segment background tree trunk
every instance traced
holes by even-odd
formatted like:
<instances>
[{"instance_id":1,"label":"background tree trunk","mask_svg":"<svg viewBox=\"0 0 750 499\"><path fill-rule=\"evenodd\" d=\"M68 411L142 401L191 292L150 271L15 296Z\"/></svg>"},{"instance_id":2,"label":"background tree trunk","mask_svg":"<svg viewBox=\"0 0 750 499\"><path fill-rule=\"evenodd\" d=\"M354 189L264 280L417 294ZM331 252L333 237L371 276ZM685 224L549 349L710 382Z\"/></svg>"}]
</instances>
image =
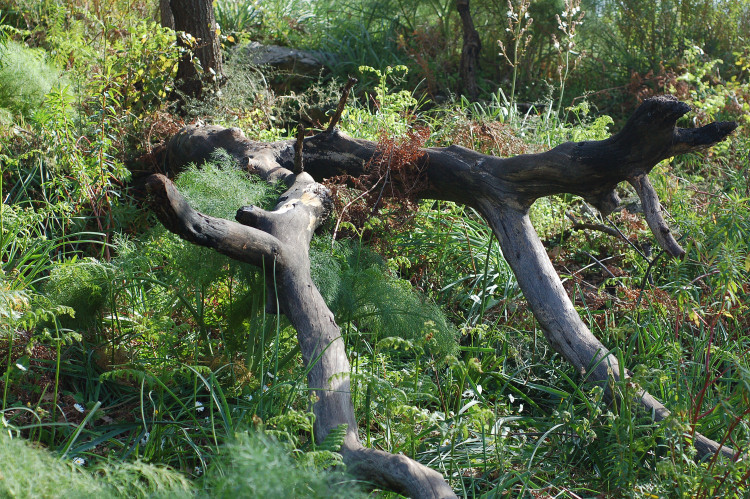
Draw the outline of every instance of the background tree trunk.
<instances>
[{"instance_id":1,"label":"background tree trunk","mask_svg":"<svg viewBox=\"0 0 750 499\"><path fill-rule=\"evenodd\" d=\"M183 32L189 36L178 34L178 44L189 50L179 62L177 76L177 89L188 97L201 97L206 84L216 87L223 81L223 75L221 49L213 8L212 0L170 0L169 3L174 22L174 29L179 32ZM196 68L195 59L199 62L200 72Z\"/></svg>"},{"instance_id":2,"label":"background tree trunk","mask_svg":"<svg viewBox=\"0 0 750 499\"><path fill-rule=\"evenodd\" d=\"M161 25L174 30L175 28L174 18L171 9L170 4L170 0L160 0L159 3L160 13L160 17Z\"/></svg>"},{"instance_id":3,"label":"background tree trunk","mask_svg":"<svg viewBox=\"0 0 750 499\"><path fill-rule=\"evenodd\" d=\"M463 42L462 53L460 63L460 75L465 94L471 99L476 99L479 93L476 81L476 73L479 53L481 49L481 43L479 35L474 26L470 11L469 0L457 0L457 8L462 22L463 36Z\"/></svg>"}]
</instances>

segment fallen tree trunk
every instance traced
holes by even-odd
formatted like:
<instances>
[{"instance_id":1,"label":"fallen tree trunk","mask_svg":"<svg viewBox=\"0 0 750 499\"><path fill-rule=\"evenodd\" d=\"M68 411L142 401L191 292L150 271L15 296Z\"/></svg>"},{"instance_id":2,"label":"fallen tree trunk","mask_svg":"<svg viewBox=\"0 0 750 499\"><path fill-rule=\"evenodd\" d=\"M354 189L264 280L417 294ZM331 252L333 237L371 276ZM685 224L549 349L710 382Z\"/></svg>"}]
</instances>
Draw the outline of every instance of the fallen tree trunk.
<instances>
[{"instance_id":1,"label":"fallen tree trunk","mask_svg":"<svg viewBox=\"0 0 750 499\"><path fill-rule=\"evenodd\" d=\"M368 173L368 166L382 154L376 143L351 138L335 129L336 116L328 130L303 140L302 147L294 142L260 143L247 140L240 130L210 126L185 128L173 138L166 149L170 170L191 162L202 163L219 147L233 155L241 166L269 182L281 180L289 187L272 212L249 206L238 211L236 223L209 217L193 211L166 177L154 174L147 182L151 205L164 225L188 241L213 248L231 257L265 268L281 308L297 331L305 365L309 368L308 383L319 399L314 406L316 439L321 439L341 424L347 424L347 436L341 451L350 471L376 485L417 497L454 497L453 492L440 474L404 456L364 448L359 441L349 388L349 366L339 328L311 279L309 269L308 246L313 233L328 211L331 196L319 182L337 175L356 177ZM484 155L462 147L426 148L412 167L412 176L424 186L417 196L464 203L478 210L489 222L533 312L551 345L587 379L607 385L627 372L586 327L572 305L528 217L528 209L537 198L558 193L577 193L607 215L620 204L615 188L620 181L632 183L643 202L645 215L659 245L672 256L681 257L684 253L669 231L647 174L661 159L711 146L726 137L736 127L736 123L714 123L698 129L675 128L676 120L690 109L672 97L657 97L643 102L619 133L603 141L567 142L545 153L504 158ZM732 457L734 451L698 434L694 440L699 456L719 453ZM645 391L640 393L639 400L659 421L670 414L665 407ZM397 175L390 175L391 182L399 182Z\"/></svg>"}]
</instances>

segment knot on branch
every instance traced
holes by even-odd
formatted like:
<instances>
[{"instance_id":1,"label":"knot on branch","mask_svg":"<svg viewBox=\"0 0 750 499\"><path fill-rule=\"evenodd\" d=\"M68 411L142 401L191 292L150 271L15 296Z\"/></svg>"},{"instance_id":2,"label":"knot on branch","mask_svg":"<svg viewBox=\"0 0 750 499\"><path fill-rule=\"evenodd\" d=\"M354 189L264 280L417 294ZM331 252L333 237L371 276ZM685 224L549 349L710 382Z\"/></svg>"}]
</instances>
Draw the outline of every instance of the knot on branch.
<instances>
[{"instance_id":1,"label":"knot on branch","mask_svg":"<svg viewBox=\"0 0 750 499\"><path fill-rule=\"evenodd\" d=\"M599 210L605 218L619 207L621 200L613 187L603 189L599 191L593 192L591 194L584 197L587 202Z\"/></svg>"}]
</instances>

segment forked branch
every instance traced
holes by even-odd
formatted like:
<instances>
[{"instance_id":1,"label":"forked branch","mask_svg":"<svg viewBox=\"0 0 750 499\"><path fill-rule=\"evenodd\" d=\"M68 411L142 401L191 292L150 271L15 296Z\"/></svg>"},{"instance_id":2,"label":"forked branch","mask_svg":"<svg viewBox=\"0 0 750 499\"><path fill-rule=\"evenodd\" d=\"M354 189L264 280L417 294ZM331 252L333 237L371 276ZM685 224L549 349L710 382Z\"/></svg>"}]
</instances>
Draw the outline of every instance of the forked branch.
<instances>
[{"instance_id":1,"label":"forked branch","mask_svg":"<svg viewBox=\"0 0 750 499\"><path fill-rule=\"evenodd\" d=\"M173 171L190 162L203 162L219 147L236 157L239 165L271 182L283 179L289 188L272 212L247 207L237 215L241 224L209 218L189 209L166 179L154 176L149 182L153 208L165 226L191 242L212 247L230 256L275 270L279 304L296 329L308 372L308 383L320 399L314 406L316 438L322 438L337 425L344 423L349 429L342 453L352 471L379 485L417 497L454 497L451 489L438 473L407 458L361 447L349 392L349 366L336 322L312 282L309 271L308 246L312 232L325 215L329 201L327 191L318 182L343 174L352 177L366 174L367 165L381 154L376 143L350 138L334 128L344 104L340 105L327 131L304 139L304 147L296 147L293 140L267 144L247 140L238 129L187 126L168 144L168 160ZM662 217L659 202L646 176L659 161L674 155L702 149L726 138L737 123L714 123L698 129L678 129L674 123L691 108L671 97L657 97L643 102L620 132L603 141L568 142L544 153L500 159L457 146L424 149L416 171L424 188L416 196L459 202L476 208L489 222L533 312L549 341L586 379L606 385L626 371L581 320L566 293L528 217L528 209L537 198L560 192L580 195L607 215L620 204L615 190L619 182L630 181L644 204L647 221L659 245L674 257L684 255ZM732 456L732 450L698 434L694 442L700 456L716 453ZM647 392L641 392L638 399L659 420L670 412Z\"/></svg>"}]
</instances>

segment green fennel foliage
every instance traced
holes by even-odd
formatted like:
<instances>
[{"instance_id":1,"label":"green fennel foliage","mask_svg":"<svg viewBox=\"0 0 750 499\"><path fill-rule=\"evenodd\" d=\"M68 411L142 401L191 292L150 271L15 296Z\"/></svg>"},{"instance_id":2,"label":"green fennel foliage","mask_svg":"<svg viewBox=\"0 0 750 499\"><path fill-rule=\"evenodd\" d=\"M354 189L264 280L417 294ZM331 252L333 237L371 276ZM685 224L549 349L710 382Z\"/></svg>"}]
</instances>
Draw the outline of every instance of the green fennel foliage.
<instances>
[{"instance_id":1,"label":"green fennel foliage","mask_svg":"<svg viewBox=\"0 0 750 499\"><path fill-rule=\"evenodd\" d=\"M3 464L0 474L0 496L6 497L43 499L69 496L79 498L115 498L192 497L191 486L184 476L163 466L148 464L139 461L132 463L124 462L98 467L93 474L84 469L85 460L62 460L47 451L33 447L24 440L0 435L0 458Z\"/></svg>"},{"instance_id":2,"label":"green fennel foliage","mask_svg":"<svg viewBox=\"0 0 750 499\"><path fill-rule=\"evenodd\" d=\"M322 472L316 469L297 466L279 444L261 435L243 433L233 442L227 444L213 469L209 469L208 476L216 477L208 483L204 493L205 497L217 498L254 497L339 498L356 498L365 496L358 491L352 480L341 474Z\"/></svg>"},{"instance_id":3,"label":"green fennel foliage","mask_svg":"<svg viewBox=\"0 0 750 499\"><path fill-rule=\"evenodd\" d=\"M311 268L314 279L326 301L336 316L339 324L347 336L355 331L372 344L385 337L400 337L406 339L419 339L429 328L433 336L427 344L429 351L437 356L443 356L455 351L457 344L457 330L447 320L436 304L414 290L409 282L392 275L380 256L360 244L347 241L337 242L332 252L322 240L314 240L311 255ZM354 337L348 337L350 343L355 343Z\"/></svg>"},{"instance_id":4,"label":"green fennel foliage","mask_svg":"<svg viewBox=\"0 0 750 499\"><path fill-rule=\"evenodd\" d=\"M16 42L10 41L0 47L0 110L7 110L18 118L29 119L36 110L40 108L47 93L55 87L65 87L65 81L61 76L60 71L49 65L43 51L30 49Z\"/></svg>"}]
</instances>

